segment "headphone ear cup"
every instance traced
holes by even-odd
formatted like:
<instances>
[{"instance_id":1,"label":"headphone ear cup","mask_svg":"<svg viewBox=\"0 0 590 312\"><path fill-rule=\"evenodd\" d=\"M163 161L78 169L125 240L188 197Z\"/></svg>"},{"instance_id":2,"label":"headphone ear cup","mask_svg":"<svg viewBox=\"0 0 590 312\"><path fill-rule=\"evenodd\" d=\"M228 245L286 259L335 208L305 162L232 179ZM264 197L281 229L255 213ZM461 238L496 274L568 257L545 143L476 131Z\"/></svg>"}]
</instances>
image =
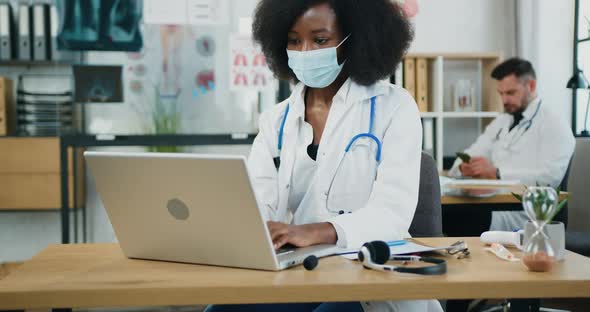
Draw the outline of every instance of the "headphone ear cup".
<instances>
[{"instance_id":1,"label":"headphone ear cup","mask_svg":"<svg viewBox=\"0 0 590 312\"><path fill-rule=\"evenodd\" d=\"M357 254L358 260L364 265L370 262L370 255L368 250L366 246L363 245Z\"/></svg>"},{"instance_id":2,"label":"headphone ear cup","mask_svg":"<svg viewBox=\"0 0 590 312\"><path fill-rule=\"evenodd\" d=\"M357 255L359 260L359 261L364 263L365 261L369 262L370 261L372 262L373 255L374 253L373 248L369 242L363 244Z\"/></svg>"},{"instance_id":3,"label":"headphone ear cup","mask_svg":"<svg viewBox=\"0 0 590 312\"><path fill-rule=\"evenodd\" d=\"M390 258L390 249L386 242L382 241L374 241L370 243L366 243L369 245L368 249L370 252L372 261L377 264L385 264Z\"/></svg>"}]
</instances>

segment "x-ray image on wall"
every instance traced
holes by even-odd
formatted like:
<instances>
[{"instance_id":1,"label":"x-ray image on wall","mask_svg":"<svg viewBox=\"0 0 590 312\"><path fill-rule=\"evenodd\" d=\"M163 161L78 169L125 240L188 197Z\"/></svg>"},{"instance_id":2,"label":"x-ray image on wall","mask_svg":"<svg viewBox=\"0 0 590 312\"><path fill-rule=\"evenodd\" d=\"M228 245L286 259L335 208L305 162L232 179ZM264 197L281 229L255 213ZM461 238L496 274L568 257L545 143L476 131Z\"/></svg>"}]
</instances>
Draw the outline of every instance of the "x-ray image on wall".
<instances>
[{"instance_id":1,"label":"x-ray image on wall","mask_svg":"<svg viewBox=\"0 0 590 312\"><path fill-rule=\"evenodd\" d=\"M64 50L91 50L114 51L139 51L143 45L139 24L142 13L142 0L56 0L61 22L58 38L58 48Z\"/></svg>"}]
</instances>

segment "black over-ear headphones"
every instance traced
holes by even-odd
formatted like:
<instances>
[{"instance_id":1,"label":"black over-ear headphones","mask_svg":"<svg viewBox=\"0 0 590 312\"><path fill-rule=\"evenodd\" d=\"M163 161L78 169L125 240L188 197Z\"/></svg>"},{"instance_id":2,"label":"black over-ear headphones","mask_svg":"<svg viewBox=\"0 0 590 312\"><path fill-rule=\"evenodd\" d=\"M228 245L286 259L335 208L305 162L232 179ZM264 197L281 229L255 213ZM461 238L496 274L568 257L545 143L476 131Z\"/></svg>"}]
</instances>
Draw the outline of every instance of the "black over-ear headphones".
<instances>
[{"instance_id":1,"label":"black over-ear headphones","mask_svg":"<svg viewBox=\"0 0 590 312\"><path fill-rule=\"evenodd\" d=\"M390 256L390 249L386 242L382 241L374 241L369 243L365 243L358 252L358 260L362 263L365 268L382 271L392 271L404 273L410 273L426 275L438 275L445 274L447 270L446 261L442 259L422 257L418 256ZM410 267L398 266L384 265L388 260L403 261L419 261L433 264L433 265L422 267Z\"/></svg>"}]
</instances>

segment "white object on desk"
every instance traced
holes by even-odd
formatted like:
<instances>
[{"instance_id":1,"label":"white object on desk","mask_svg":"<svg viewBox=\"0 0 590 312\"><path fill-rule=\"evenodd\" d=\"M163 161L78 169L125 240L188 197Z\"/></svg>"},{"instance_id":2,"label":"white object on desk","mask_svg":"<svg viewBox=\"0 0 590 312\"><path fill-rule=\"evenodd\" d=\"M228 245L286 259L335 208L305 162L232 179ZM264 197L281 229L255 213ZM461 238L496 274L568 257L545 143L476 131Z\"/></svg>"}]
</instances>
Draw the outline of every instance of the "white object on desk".
<instances>
[{"instance_id":1,"label":"white object on desk","mask_svg":"<svg viewBox=\"0 0 590 312\"><path fill-rule=\"evenodd\" d=\"M454 181L454 179L441 175L439 175L439 178L440 186L443 187L448 184Z\"/></svg>"},{"instance_id":2,"label":"white object on desk","mask_svg":"<svg viewBox=\"0 0 590 312\"><path fill-rule=\"evenodd\" d=\"M487 231L481 234L480 239L483 243L490 245L494 243L509 246L513 246L518 248L522 250L523 243L523 239L524 231L522 230L513 232L511 231Z\"/></svg>"},{"instance_id":3,"label":"white object on desk","mask_svg":"<svg viewBox=\"0 0 590 312\"><path fill-rule=\"evenodd\" d=\"M522 183L517 180L499 180L477 179L454 179L446 177L445 176L446 180L444 185L451 185L455 186L470 185L493 186L512 186L519 185ZM441 178L441 185L443 185L443 182Z\"/></svg>"},{"instance_id":4,"label":"white object on desk","mask_svg":"<svg viewBox=\"0 0 590 312\"><path fill-rule=\"evenodd\" d=\"M516 262L521 260L518 258L512 253L502 245L497 243L492 243L490 247L488 248L484 248L484 250L491 252L499 258L510 262Z\"/></svg>"}]
</instances>

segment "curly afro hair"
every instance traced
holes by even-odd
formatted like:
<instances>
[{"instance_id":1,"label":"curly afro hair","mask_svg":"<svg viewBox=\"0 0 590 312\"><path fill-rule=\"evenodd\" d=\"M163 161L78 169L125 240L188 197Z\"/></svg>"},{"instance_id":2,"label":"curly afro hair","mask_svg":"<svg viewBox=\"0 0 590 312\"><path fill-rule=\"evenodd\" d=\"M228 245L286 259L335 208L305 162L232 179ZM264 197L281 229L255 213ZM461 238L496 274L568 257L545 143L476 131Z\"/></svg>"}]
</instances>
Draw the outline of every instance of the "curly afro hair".
<instances>
[{"instance_id":1,"label":"curly afro hair","mask_svg":"<svg viewBox=\"0 0 590 312\"><path fill-rule=\"evenodd\" d=\"M343 48L347 59L346 68L352 80L362 85L370 85L393 74L399 62L408 49L413 37L413 29L400 7L390 0L260 0L255 12L253 23L253 39L260 44L271 69L279 79L297 81L296 77L288 65L288 57L286 52L288 41L288 33L295 21L311 7L320 4L328 3L335 12L340 30L344 36L351 34Z\"/></svg>"}]
</instances>

